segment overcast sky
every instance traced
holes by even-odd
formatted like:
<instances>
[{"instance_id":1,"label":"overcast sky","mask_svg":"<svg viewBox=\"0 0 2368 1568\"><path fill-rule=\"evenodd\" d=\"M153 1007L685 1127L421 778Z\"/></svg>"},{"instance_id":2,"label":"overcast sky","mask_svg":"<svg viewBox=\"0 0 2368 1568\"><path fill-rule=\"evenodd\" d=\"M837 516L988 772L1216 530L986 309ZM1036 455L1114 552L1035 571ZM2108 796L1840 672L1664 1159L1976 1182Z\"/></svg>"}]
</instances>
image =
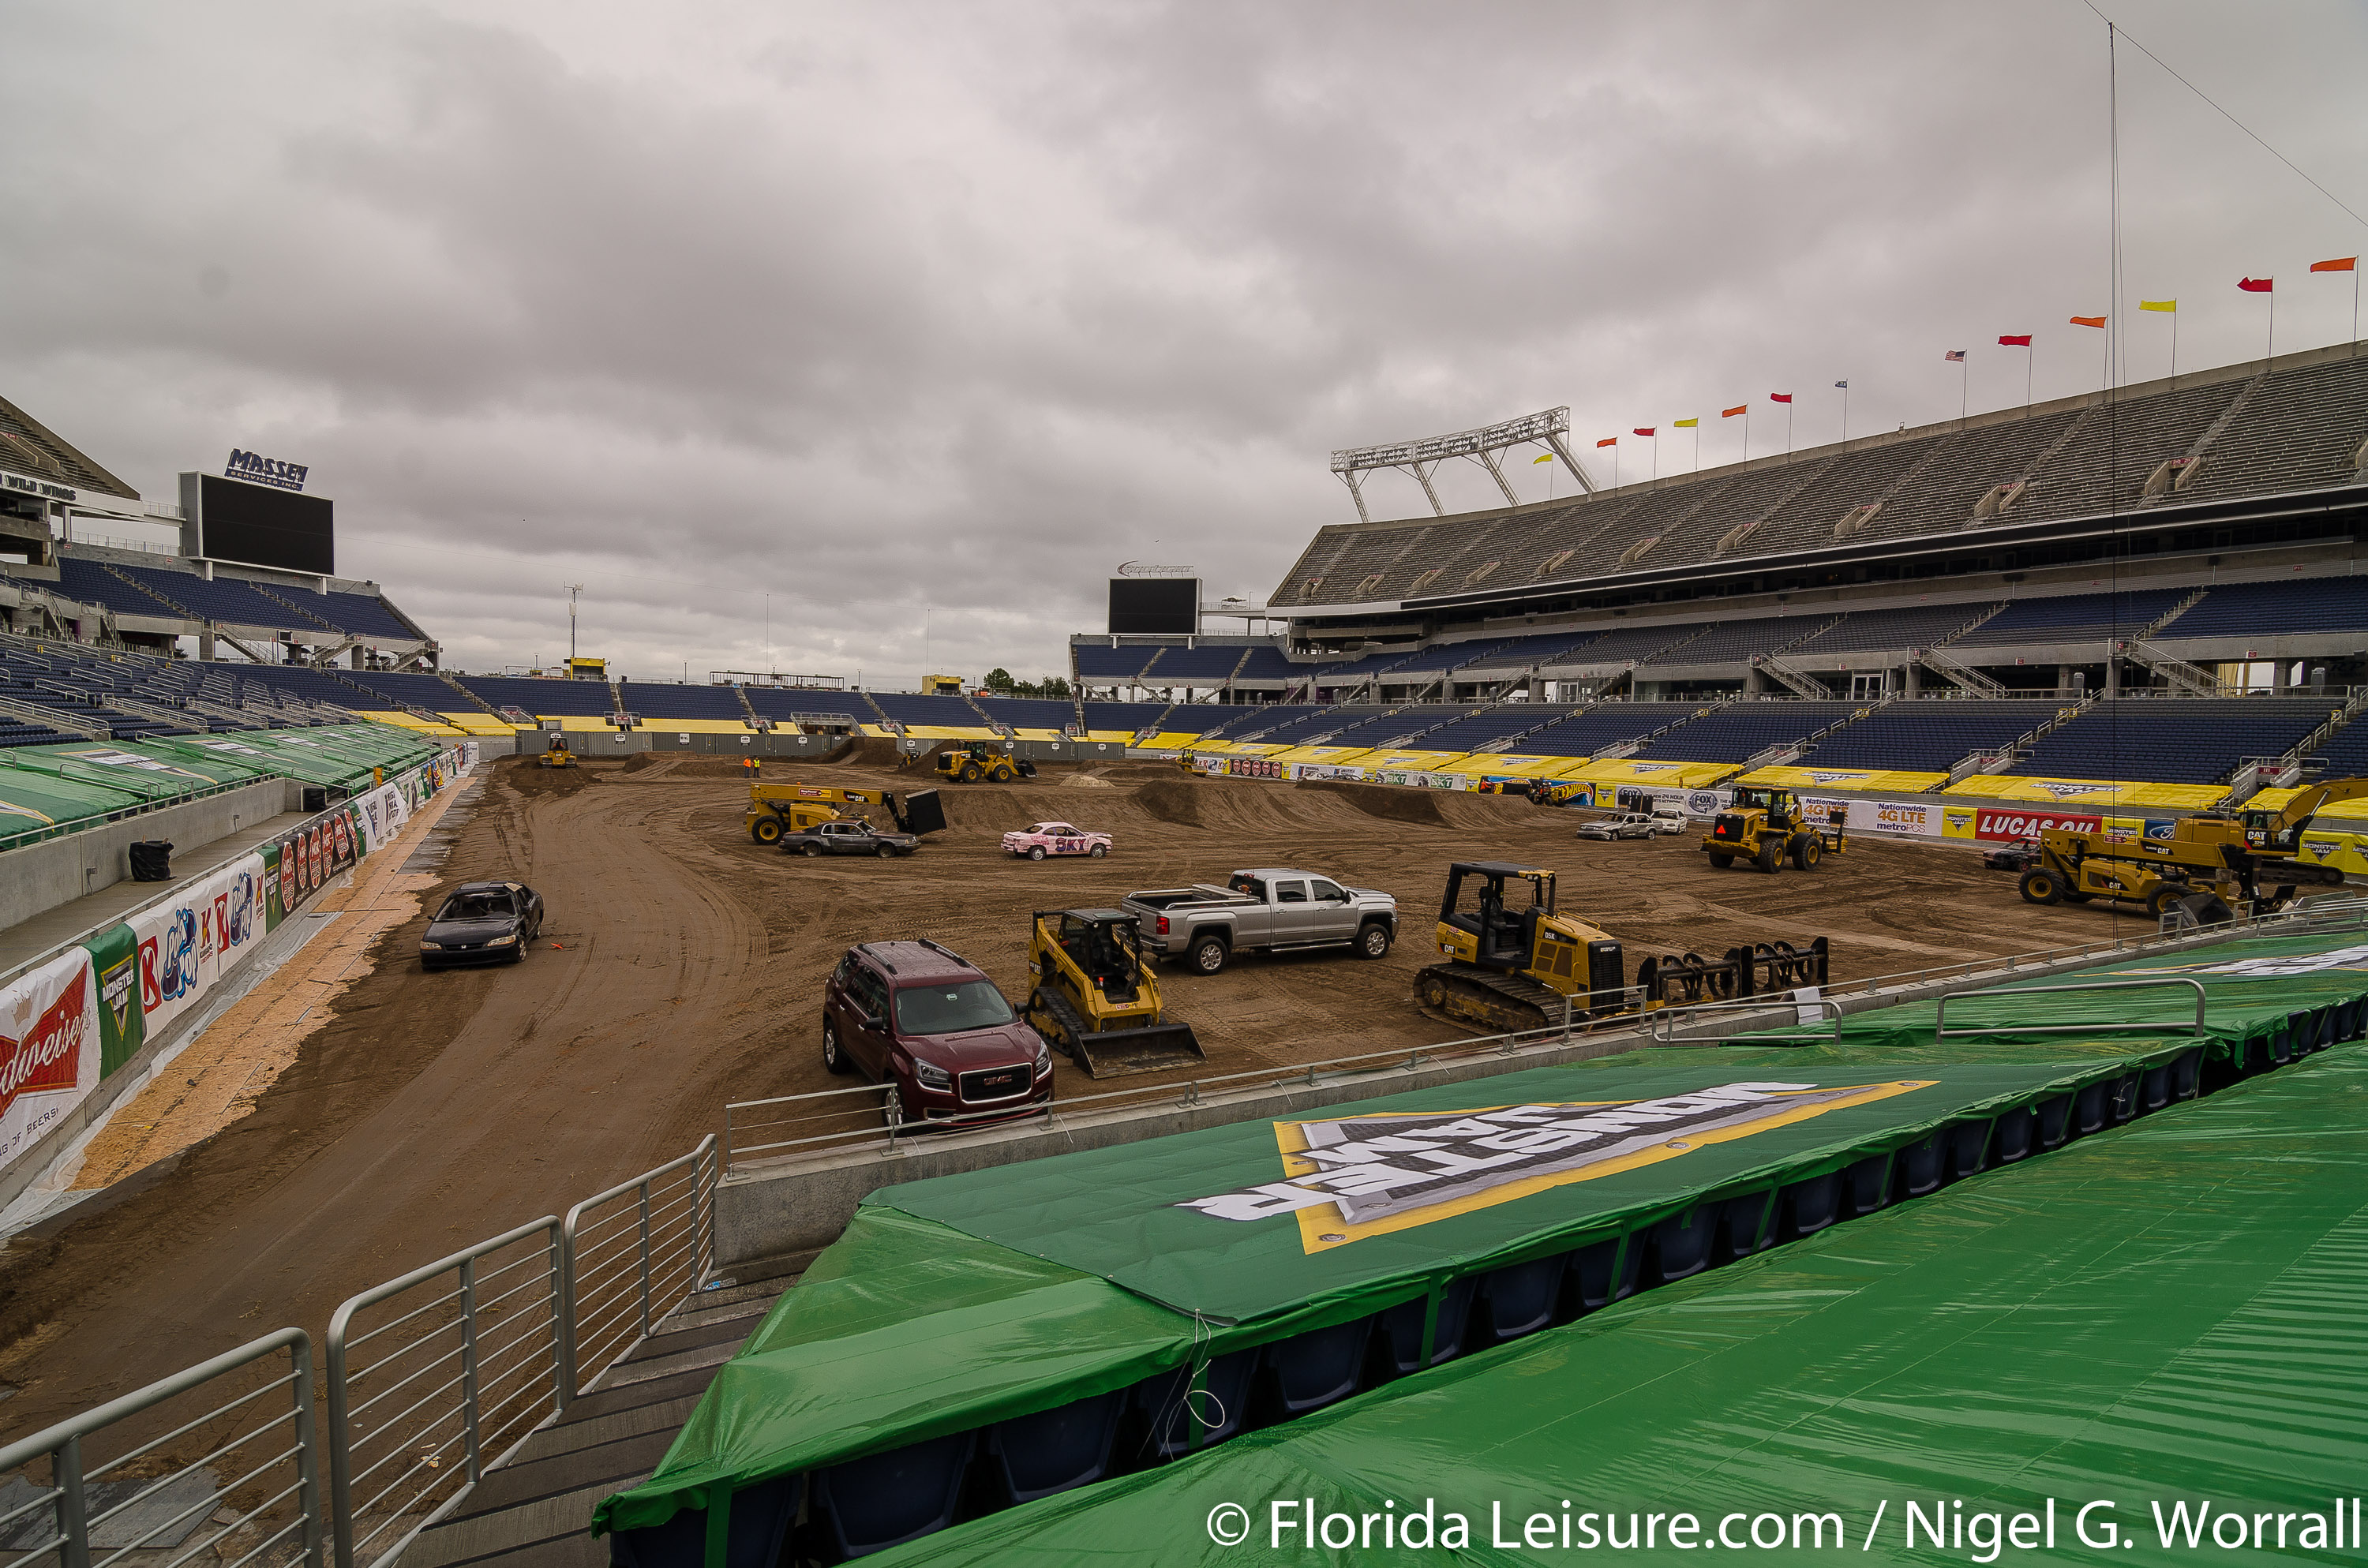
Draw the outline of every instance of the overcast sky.
<instances>
[{"instance_id":1,"label":"overcast sky","mask_svg":"<svg viewBox=\"0 0 2368 1568\"><path fill-rule=\"evenodd\" d=\"M1355 519L1326 452L1571 404L1574 443L1701 415L1704 465L1740 456L1741 432L1717 410L1749 400L1754 453L1782 444L1771 392L1795 392L1796 445L1836 438L1846 378L1853 434L1955 415L1963 347L1975 410L2022 401L2025 358L1995 338L2031 331L2039 399L2097 386L2104 343L2066 318L2109 311L2106 28L2086 6L1067 5L144 5L16 0L0 125L0 391L154 499L239 446L301 463L338 504L340 570L378 580L471 671L563 654L565 583L583 583L584 648L645 679L760 667L773 665L908 687L922 671L1063 670L1066 635L1102 629L1104 579L1125 560L1197 566L1211 596L1263 597L1320 525ZM2351 336L2351 279L2306 274L2310 261L2365 249L2361 224L2126 47L2121 74L2125 298L2178 296L2183 367L2260 354L2264 308L2236 278L2274 273L2281 351ZM2368 212L2368 8L2113 4L2115 20L2359 211ZM2169 369L2169 317L2143 315L2125 342L2129 380ZM1495 503L1486 475L1468 463L1440 476L1451 509ZM1368 490L1377 517L1427 509L1412 481L1383 475ZM1691 466L1691 442L1664 433L1661 469ZM1638 477L1653 448L1626 437L1620 476Z\"/></svg>"}]
</instances>

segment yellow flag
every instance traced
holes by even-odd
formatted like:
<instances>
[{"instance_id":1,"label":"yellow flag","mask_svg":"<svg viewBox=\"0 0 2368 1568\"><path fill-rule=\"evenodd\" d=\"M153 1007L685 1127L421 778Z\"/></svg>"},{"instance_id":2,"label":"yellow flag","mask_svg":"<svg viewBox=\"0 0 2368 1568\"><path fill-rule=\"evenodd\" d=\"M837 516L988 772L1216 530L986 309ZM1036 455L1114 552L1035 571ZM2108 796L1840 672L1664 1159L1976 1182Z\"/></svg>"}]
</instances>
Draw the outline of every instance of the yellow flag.
<instances>
[{"instance_id":1,"label":"yellow flag","mask_svg":"<svg viewBox=\"0 0 2368 1568\"><path fill-rule=\"evenodd\" d=\"M1699 424L1699 418L1690 418L1673 421L1673 427L1684 428L1698 427Z\"/></svg>"},{"instance_id":2,"label":"yellow flag","mask_svg":"<svg viewBox=\"0 0 2368 1568\"><path fill-rule=\"evenodd\" d=\"M1547 463L1554 460L1554 454L1548 453L1533 459L1533 464Z\"/></svg>"},{"instance_id":3,"label":"yellow flag","mask_svg":"<svg viewBox=\"0 0 2368 1568\"><path fill-rule=\"evenodd\" d=\"M2139 307L2142 311L2176 313L2177 302L2175 299L2159 301L2140 301Z\"/></svg>"}]
</instances>

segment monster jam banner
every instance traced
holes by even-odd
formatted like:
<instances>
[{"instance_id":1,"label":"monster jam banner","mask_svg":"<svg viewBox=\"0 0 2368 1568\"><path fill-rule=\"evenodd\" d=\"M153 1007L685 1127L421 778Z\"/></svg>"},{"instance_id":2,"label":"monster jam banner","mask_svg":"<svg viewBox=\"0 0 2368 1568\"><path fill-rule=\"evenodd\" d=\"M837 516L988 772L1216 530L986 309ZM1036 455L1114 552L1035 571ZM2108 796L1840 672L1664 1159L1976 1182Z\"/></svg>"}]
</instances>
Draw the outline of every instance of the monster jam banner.
<instances>
[{"instance_id":1,"label":"monster jam banner","mask_svg":"<svg viewBox=\"0 0 2368 1568\"><path fill-rule=\"evenodd\" d=\"M1705 1197L1809 1176L1917 1141L1956 1119L1989 1115L2129 1067L2129 1058L2169 1059L2173 1043L2146 1041L2036 1062L1900 1062L1872 1053L1853 1061L1758 1051L1651 1051L1363 1102L1339 1112L1238 1124L884 1188L864 1199L1102 1278L1152 1301L1223 1324L1243 1324L1352 1299L1401 1300L1438 1275L1514 1262L1686 1212Z\"/></svg>"},{"instance_id":2,"label":"monster jam banner","mask_svg":"<svg viewBox=\"0 0 2368 1568\"><path fill-rule=\"evenodd\" d=\"M32 1144L96 1087L103 1072L99 996L92 954L78 946L0 987L0 1165L6 1165Z\"/></svg>"},{"instance_id":3,"label":"monster jam banner","mask_svg":"<svg viewBox=\"0 0 2368 1568\"><path fill-rule=\"evenodd\" d=\"M251 853L179 892L176 897L134 915L128 924L138 955L139 998L145 1033L152 1036L190 1009L268 929L266 898L268 877L265 855Z\"/></svg>"}]
</instances>

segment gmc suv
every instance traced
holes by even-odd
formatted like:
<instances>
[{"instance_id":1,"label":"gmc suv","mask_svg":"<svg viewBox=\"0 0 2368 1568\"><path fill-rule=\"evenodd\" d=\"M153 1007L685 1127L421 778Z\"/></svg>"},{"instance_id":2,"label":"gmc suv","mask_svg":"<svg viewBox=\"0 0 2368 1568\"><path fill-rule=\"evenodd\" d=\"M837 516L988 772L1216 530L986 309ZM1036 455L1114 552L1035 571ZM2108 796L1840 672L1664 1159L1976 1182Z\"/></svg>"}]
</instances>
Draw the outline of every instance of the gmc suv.
<instances>
[{"instance_id":1,"label":"gmc suv","mask_svg":"<svg viewBox=\"0 0 2368 1568\"><path fill-rule=\"evenodd\" d=\"M1053 1062L1045 1040L1019 1017L989 978L951 950L926 939L859 944L845 955L825 986L823 1062L832 1074L858 1073L888 1085L898 1121L976 1124L1040 1112L1053 1097Z\"/></svg>"}]
</instances>

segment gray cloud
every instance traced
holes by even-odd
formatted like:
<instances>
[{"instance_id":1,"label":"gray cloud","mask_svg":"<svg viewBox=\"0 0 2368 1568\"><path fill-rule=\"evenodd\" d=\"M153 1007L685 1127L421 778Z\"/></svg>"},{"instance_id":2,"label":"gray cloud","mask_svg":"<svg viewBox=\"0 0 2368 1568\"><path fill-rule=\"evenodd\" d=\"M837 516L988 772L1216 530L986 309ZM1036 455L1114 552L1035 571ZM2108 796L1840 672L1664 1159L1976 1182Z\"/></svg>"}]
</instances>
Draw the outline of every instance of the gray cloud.
<instances>
[{"instance_id":1,"label":"gray cloud","mask_svg":"<svg viewBox=\"0 0 2368 1568\"><path fill-rule=\"evenodd\" d=\"M1060 668L1064 634L1099 625L1101 577L1128 557L1197 563L1216 593L1262 594L1317 526L1354 515L1322 464L1328 448L1457 427L1566 401L1581 440L1701 415L1705 463L1736 455L1720 406L1750 400L1755 450L1783 439L1769 392L1793 391L1798 445L1834 437L1844 376L1857 431L1953 415L1959 387L1942 349L1972 347L1975 407L2019 400L2024 363L1997 335L2037 331L2036 395L2095 384L2103 344L2063 321L2107 308L2103 28L2080 6L1064 6L325 7L94 7L18 6L13 52L34 67L0 107L11 157L0 171L0 343L15 397L153 494L235 443L304 460L341 506L344 562L381 581L472 669L554 653L565 632L561 581L586 582L586 641L644 676L759 664L768 597L780 665L908 683L929 662L966 674ZM2350 298L2301 268L2360 247L2358 227L2146 63L2123 60L2127 298L2180 293L2184 364L2258 354L2259 311L2230 287L2239 272L2279 272L2282 347L2346 336ZM2352 7L2246 12L2184 4L2137 8L2123 20L2328 182L2368 165L2368 129L2351 109L2367 28ZM2168 346L2154 317L2132 324L2129 374L2160 374ZM1452 506L1489 505L1494 486L1474 468L1441 475ZM1382 482L1374 499L1398 514L1421 505ZM1664 472L1691 462L1691 443L1662 442ZM1623 475L1650 459L1627 437Z\"/></svg>"}]
</instances>

